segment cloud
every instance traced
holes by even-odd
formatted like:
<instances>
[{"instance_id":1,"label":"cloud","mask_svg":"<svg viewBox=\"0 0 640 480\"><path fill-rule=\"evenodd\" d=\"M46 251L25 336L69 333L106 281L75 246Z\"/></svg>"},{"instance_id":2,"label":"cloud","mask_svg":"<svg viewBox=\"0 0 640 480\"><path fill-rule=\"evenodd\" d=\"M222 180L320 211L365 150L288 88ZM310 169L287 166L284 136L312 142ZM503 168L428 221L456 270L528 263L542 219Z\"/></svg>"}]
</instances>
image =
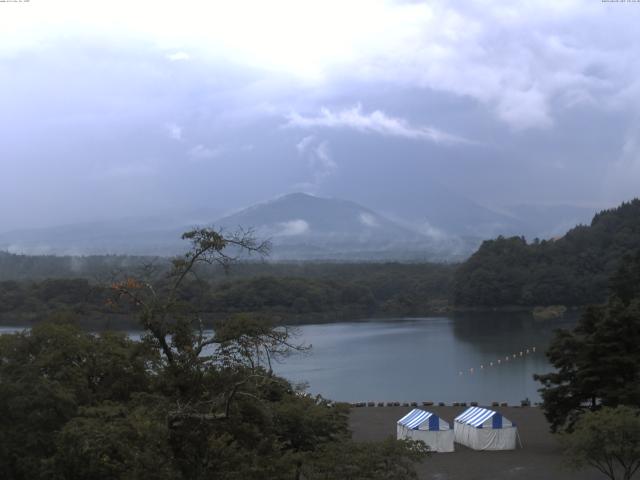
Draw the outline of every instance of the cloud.
<instances>
[{"instance_id":1,"label":"cloud","mask_svg":"<svg viewBox=\"0 0 640 480\"><path fill-rule=\"evenodd\" d=\"M333 159L330 153L329 149L329 145L327 141L323 141L313 149L313 153L311 157L310 156L312 166L317 167L327 175L333 173L337 168L337 164Z\"/></svg>"},{"instance_id":2,"label":"cloud","mask_svg":"<svg viewBox=\"0 0 640 480\"><path fill-rule=\"evenodd\" d=\"M442 230L437 228L432 225L427 221L425 221L415 226L415 229L420 233L432 239L441 241L447 239L451 240L451 237Z\"/></svg>"},{"instance_id":3,"label":"cloud","mask_svg":"<svg viewBox=\"0 0 640 480\"><path fill-rule=\"evenodd\" d=\"M190 59L191 58L189 54L185 52L181 51L180 51L168 54L165 56L168 60L173 61L185 61Z\"/></svg>"},{"instance_id":4,"label":"cloud","mask_svg":"<svg viewBox=\"0 0 640 480\"><path fill-rule=\"evenodd\" d=\"M179 125L175 123L169 123L165 125L165 129L166 129L170 138L177 141L181 141L183 137L183 128Z\"/></svg>"},{"instance_id":5,"label":"cloud","mask_svg":"<svg viewBox=\"0 0 640 480\"><path fill-rule=\"evenodd\" d=\"M606 103L606 99L638 83L636 16L618 5L583 1L516 0L508 3L471 0L464 2L393 0L324 0L263 2L255 0L239 0L232 2L206 2L187 0L179 11L170 1L165 5L149 0L104 2L102 6L69 0L38 2L27 9L10 9L0 17L0 56L13 55L25 48L44 48L53 36L76 36L85 40L88 32L115 39L130 38L139 44L141 37L150 44L164 46L163 52L170 61L182 61L192 58L188 52L197 52L197 59L227 59L246 67L309 82L315 88L335 81L383 80L393 85L423 88L471 98L491 110L500 120L516 129L549 127L565 100ZM327 25L331 25L331 35L327 35ZM179 45L181 50L166 51Z\"/></svg>"},{"instance_id":6,"label":"cloud","mask_svg":"<svg viewBox=\"0 0 640 480\"><path fill-rule=\"evenodd\" d=\"M293 186L296 190L302 190L308 192L315 192L323 181L337 171L338 167L331 153L328 141L319 141L315 136L311 135L305 137L296 144L296 148L298 152L307 162L313 176L313 180L298 183Z\"/></svg>"},{"instance_id":7,"label":"cloud","mask_svg":"<svg viewBox=\"0 0 640 480\"><path fill-rule=\"evenodd\" d=\"M553 120L551 116L545 95L533 87L532 89L526 91L512 90L507 90L502 97L499 99L495 108L500 118L510 124L514 129L519 130L535 127L545 128L553 125Z\"/></svg>"},{"instance_id":8,"label":"cloud","mask_svg":"<svg viewBox=\"0 0 640 480\"><path fill-rule=\"evenodd\" d=\"M364 113L360 104L353 107L336 112L326 108L322 108L319 116L307 117L303 116L296 112L291 113L287 117L288 122L285 126L301 128L312 128L316 127L327 128L341 128L352 129L364 133L373 133L388 136L427 141L438 143L468 143L469 141L460 137L447 133L432 127L411 125L406 119L390 116L379 110L368 113ZM298 146L302 145L310 137L306 137Z\"/></svg>"},{"instance_id":9,"label":"cloud","mask_svg":"<svg viewBox=\"0 0 640 480\"><path fill-rule=\"evenodd\" d=\"M14 196L26 205L19 215L10 211L5 215L13 225L53 221L23 185L62 186L61 191L86 193L89 188L77 178L105 168L114 160L136 163L150 157L157 172L144 186L155 195L167 181L180 186L160 197L169 209L179 202L208 202L205 175L192 179L185 163L210 154L222 138L225 158L246 142L256 143L256 151L215 171L220 178L216 202L230 208L285 191L296 181L306 191L356 199L373 208L406 209L427 193L422 178L450 185L480 203L499 207L517 202L557 202L595 204L606 188L617 199L637 194L640 183L640 146L624 134L640 108L640 45L633 26L637 19L628 8L596 2L492 2L473 0L464 3L437 1L291 2L300 15L284 16L270 4L258 7L262 13L281 16L272 23L259 14L247 20L245 3L241 0L236 23L226 14L206 15L204 3L197 8L158 7L165 15L148 16L149 9L135 6L133 15L109 2L94 13L96 5L61 9L59 2L32 2L33 9L0 17L0 75L8 82L0 122L7 135L3 146L8 182L0 195L5 204ZM138 192L127 193L120 180L128 175L150 176L140 166L110 170L111 182L79 207L62 196L56 198L58 210L67 218L93 217L89 209L111 215L102 205L135 200ZM496 149L429 149L429 162L422 161L437 128L496 145ZM318 69L320 81L311 83L299 80L297 60ZM384 148L374 149L361 140L415 139L380 143ZM288 120L304 125L280 129L288 112L298 112ZM188 52L190 60L174 63L166 56ZM555 158L567 166L549 174ZM24 139L24 130L39 137L37 144ZM191 158L187 152L200 142L205 144ZM58 16L70 17L68 24L50 20ZM105 27L95 30L87 15ZM216 168L217 159L199 165ZM74 82L78 71L84 72L82 82ZM27 43L20 47L12 31ZM332 22L319 21L315 10ZM339 142L329 137L339 131ZM620 152L626 140L628 153Z\"/></svg>"},{"instance_id":10,"label":"cloud","mask_svg":"<svg viewBox=\"0 0 640 480\"><path fill-rule=\"evenodd\" d=\"M604 195L606 200L613 204L622 201L628 200L632 198L640 198L640 122L637 122L626 134L624 143L617 159L608 165L604 186Z\"/></svg>"},{"instance_id":11,"label":"cloud","mask_svg":"<svg viewBox=\"0 0 640 480\"><path fill-rule=\"evenodd\" d=\"M376 227L380 226L375 216L369 213L364 212L366 213L361 213L359 216L359 221L364 225L370 227Z\"/></svg>"},{"instance_id":12,"label":"cloud","mask_svg":"<svg viewBox=\"0 0 640 480\"><path fill-rule=\"evenodd\" d=\"M337 164L333 159L329 149L329 145L327 141L323 141L314 147L311 148L307 157L309 165L313 172L313 183L318 186L328 177L334 174L339 166Z\"/></svg>"},{"instance_id":13,"label":"cloud","mask_svg":"<svg viewBox=\"0 0 640 480\"><path fill-rule=\"evenodd\" d=\"M190 149L188 152L189 157L194 160L203 160L210 159L214 158L218 156L222 153L222 149L218 148L211 149L201 144L198 144Z\"/></svg>"},{"instance_id":14,"label":"cloud","mask_svg":"<svg viewBox=\"0 0 640 480\"><path fill-rule=\"evenodd\" d=\"M300 219L296 219L289 221L280 223L281 230L277 232L277 235L282 236L295 236L304 234L309 232L310 228L309 223L304 220Z\"/></svg>"},{"instance_id":15,"label":"cloud","mask_svg":"<svg viewBox=\"0 0 640 480\"><path fill-rule=\"evenodd\" d=\"M296 148L299 154L304 154L309 146L312 144L315 139L316 138L312 135L308 136L306 136L300 140L301 141L296 144Z\"/></svg>"},{"instance_id":16,"label":"cloud","mask_svg":"<svg viewBox=\"0 0 640 480\"><path fill-rule=\"evenodd\" d=\"M505 3L474 0L461 4L437 1L431 2L402 2L388 5L389 34L384 37L385 44L371 45L359 62L358 76L373 80L449 93L474 100L494 113L497 118L515 130L551 127L557 120L558 113L582 103L603 107L629 84L638 82L637 53L637 40L630 35L629 25L637 20L603 4L570 0L552 4L539 0Z\"/></svg>"}]
</instances>

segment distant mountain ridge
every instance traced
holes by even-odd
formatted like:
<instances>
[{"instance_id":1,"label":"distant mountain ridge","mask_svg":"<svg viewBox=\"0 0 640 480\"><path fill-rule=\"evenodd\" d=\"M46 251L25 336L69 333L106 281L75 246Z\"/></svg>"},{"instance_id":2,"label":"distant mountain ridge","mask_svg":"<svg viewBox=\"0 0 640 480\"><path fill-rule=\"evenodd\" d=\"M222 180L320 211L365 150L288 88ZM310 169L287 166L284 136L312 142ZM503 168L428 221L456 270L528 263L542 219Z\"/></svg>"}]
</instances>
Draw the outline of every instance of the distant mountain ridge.
<instances>
[{"instance_id":1,"label":"distant mountain ridge","mask_svg":"<svg viewBox=\"0 0 640 480\"><path fill-rule=\"evenodd\" d=\"M178 252L181 247L180 235L184 230L176 225L168 223L162 219L133 219L87 222L34 229L23 229L0 234L0 250L31 255L85 255L94 254L166 255L172 252Z\"/></svg>"},{"instance_id":2,"label":"distant mountain ridge","mask_svg":"<svg viewBox=\"0 0 640 480\"><path fill-rule=\"evenodd\" d=\"M258 238L271 240L274 246L271 256L273 260L342 260L350 261L393 260L415 261L434 260L459 260L470 254L477 244L477 240L465 240L452 236L448 238L433 238L400 225L372 210L349 200L318 197L302 193L293 193L251 206L215 221L200 223L232 231L240 227L253 229ZM0 250L30 254L82 255L93 254L172 255L182 252L186 245L179 239L183 232L191 229L196 225L168 225L160 220L147 219L143 221L127 219L119 221L86 223L39 229L17 231L0 234Z\"/></svg>"},{"instance_id":3,"label":"distant mountain ridge","mask_svg":"<svg viewBox=\"0 0 640 480\"><path fill-rule=\"evenodd\" d=\"M301 258L318 260L368 259L443 259L463 255L462 246L451 242L446 244L403 226L368 208L348 200L318 197L302 193L292 193L245 209L216 221L214 225L231 230L241 227L253 227L258 237L270 239L274 247L272 254L273 259L292 259Z\"/></svg>"},{"instance_id":4,"label":"distant mountain ridge","mask_svg":"<svg viewBox=\"0 0 640 480\"><path fill-rule=\"evenodd\" d=\"M418 189L416 184L411 188L391 188L382 192L371 192L362 201L381 212L387 213L395 219L401 219L419 231L429 234L438 232L459 237L469 237L479 239L489 238L499 234L514 234L523 230L523 224L514 216L499 212L478 203L430 178L415 179L422 186Z\"/></svg>"},{"instance_id":5,"label":"distant mountain ridge","mask_svg":"<svg viewBox=\"0 0 640 480\"><path fill-rule=\"evenodd\" d=\"M328 235L347 238L354 236L367 240L381 233L395 239L401 235L417 240L420 236L416 233L398 225L372 210L347 200L317 197L302 193L293 193L262 203L250 207L216 221L215 224L227 227L250 226L280 239L302 236Z\"/></svg>"},{"instance_id":6,"label":"distant mountain ridge","mask_svg":"<svg viewBox=\"0 0 640 480\"><path fill-rule=\"evenodd\" d=\"M554 235L565 233L560 225L565 225L579 214L585 216L585 211L548 207L517 207L508 215L494 212L456 195L437 201L433 190L425 198L435 197L433 201L408 205L406 217L389 217L353 201L315 196L303 193L293 193L251 206L215 220L213 215L201 212L182 217L133 218L107 221L98 221L35 229L27 229L0 234L0 250L29 254L84 255L102 255L109 254L170 256L184 252L185 244L180 238L182 233L196 226L213 226L233 230L238 227L253 228L258 238L270 238L274 244L271 260L404 261L460 261L469 256L480 244L482 239L499 234L510 235L517 231L533 239L540 230ZM188 224L183 218L190 218L193 223ZM551 222L545 220L549 211ZM533 227L524 227L530 221Z\"/></svg>"}]
</instances>

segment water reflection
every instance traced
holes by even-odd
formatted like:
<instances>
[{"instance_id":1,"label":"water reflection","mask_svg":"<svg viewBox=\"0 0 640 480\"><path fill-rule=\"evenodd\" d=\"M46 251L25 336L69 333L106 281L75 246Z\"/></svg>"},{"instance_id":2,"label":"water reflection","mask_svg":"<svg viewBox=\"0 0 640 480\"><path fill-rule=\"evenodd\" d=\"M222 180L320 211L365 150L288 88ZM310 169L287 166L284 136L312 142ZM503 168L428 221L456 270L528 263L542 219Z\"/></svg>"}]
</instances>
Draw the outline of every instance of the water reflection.
<instances>
[{"instance_id":1,"label":"water reflection","mask_svg":"<svg viewBox=\"0 0 640 480\"><path fill-rule=\"evenodd\" d=\"M311 391L337 400L354 401L477 401L481 402L504 401L515 403L525 398L539 400L538 385L532 378L533 374L546 372L551 368L544 355L554 329L560 326L571 326L573 320L562 322L537 322L529 316L507 315L476 315L450 318L399 319L337 324L311 325L301 327L302 340L313 345L312 354L306 357L291 357L277 367L278 372L291 380L308 382Z\"/></svg>"}]
</instances>

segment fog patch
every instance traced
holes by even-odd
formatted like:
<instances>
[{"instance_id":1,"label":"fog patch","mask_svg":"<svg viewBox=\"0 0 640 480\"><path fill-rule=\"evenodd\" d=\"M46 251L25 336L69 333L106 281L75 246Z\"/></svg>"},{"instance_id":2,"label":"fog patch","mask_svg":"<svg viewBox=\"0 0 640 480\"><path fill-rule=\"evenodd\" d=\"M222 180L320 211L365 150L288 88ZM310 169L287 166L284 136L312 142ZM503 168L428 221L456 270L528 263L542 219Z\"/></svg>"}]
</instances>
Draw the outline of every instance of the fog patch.
<instances>
[{"instance_id":1,"label":"fog patch","mask_svg":"<svg viewBox=\"0 0 640 480\"><path fill-rule=\"evenodd\" d=\"M301 235L309 232L310 228L309 223L304 220L300 219L297 219L286 222L283 222L278 225L282 228L278 233L278 235L283 236L292 236Z\"/></svg>"},{"instance_id":2,"label":"fog patch","mask_svg":"<svg viewBox=\"0 0 640 480\"><path fill-rule=\"evenodd\" d=\"M359 219L362 224L366 226L373 227L378 227L380 226L375 216L369 213L362 213L359 215Z\"/></svg>"}]
</instances>

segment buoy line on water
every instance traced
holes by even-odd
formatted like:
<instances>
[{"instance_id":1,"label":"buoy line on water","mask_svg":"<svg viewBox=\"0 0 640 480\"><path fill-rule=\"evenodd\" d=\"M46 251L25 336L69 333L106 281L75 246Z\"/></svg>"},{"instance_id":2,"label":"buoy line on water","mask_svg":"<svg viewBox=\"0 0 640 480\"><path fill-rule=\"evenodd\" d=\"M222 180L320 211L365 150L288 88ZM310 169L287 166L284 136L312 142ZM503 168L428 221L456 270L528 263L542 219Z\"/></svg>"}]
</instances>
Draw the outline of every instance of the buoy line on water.
<instances>
[{"instance_id":1,"label":"buoy line on water","mask_svg":"<svg viewBox=\"0 0 640 480\"><path fill-rule=\"evenodd\" d=\"M511 354L486 363L480 364L479 368L473 367L469 368L466 374L469 375L473 375L477 371L481 370L485 370L489 368L498 367L509 363L515 361L520 358L523 358L529 355L536 353L536 347L532 346ZM460 370L457 376L464 376L466 371Z\"/></svg>"}]
</instances>

